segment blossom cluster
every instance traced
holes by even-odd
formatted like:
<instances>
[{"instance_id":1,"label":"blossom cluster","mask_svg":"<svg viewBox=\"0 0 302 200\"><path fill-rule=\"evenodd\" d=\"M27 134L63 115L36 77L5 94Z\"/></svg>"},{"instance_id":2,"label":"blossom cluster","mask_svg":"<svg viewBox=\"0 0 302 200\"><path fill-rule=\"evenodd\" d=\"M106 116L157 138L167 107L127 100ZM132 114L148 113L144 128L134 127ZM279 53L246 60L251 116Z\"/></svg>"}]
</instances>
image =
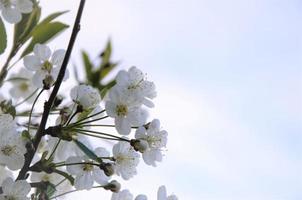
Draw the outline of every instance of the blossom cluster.
<instances>
[{"instance_id":1,"label":"blossom cluster","mask_svg":"<svg viewBox=\"0 0 302 200\"><path fill-rule=\"evenodd\" d=\"M39 127L39 121L43 114L36 107L41 94L54 86L65 55L65 50L57 50L52 53L49 47L43 44L35 44L33 54L25 56L23 62L24 66L17 72L10 74L11 89L9 90L10 100L0 93L0 165L1 183L0 199L29 199L29 195L32 185L37 188L31 196L37 199L46 192L50 197L59 199L72 190L89 190L95 188L102 188L112 192L112 200L147 200L146 196L142 194L135 197L126 189L121 190L121 185L116 179L120 177L125 180L133 178L137 173L137 167L141 159L148 165L156 167L158 162L162 162L163 152L166 148L168 132L162 129L159 119L149 120L148 109L155 107L152 101L156 96L155 84L147 79L146 75L139 69L133 66L127 71L122 69L116 76L114 86L109 89L105 97L101 97L99 90L87 84L79 84L72 87L68 95L62 94L61 99L57 95L57 100L54 104L50 113L52 116L47 128L39 144L38 149L34 149L35 154L30 164L28 174L29 180L18 179L14 182L15 177L11 171L21 170L26 161L26 154L30 153ZM167 196L165 187L161 186L158 191L158 200L177 200L175 195ZM49 187L53 189L53 193L49 194L42 189L46 184L47 192ZM92 145L91 138L99 142L96 148ZM64 79L68 79L68 73ZM23 111L19 105L23 105ZM32 108L24 111L28 107Z\"/></svg>"}]
</instances>

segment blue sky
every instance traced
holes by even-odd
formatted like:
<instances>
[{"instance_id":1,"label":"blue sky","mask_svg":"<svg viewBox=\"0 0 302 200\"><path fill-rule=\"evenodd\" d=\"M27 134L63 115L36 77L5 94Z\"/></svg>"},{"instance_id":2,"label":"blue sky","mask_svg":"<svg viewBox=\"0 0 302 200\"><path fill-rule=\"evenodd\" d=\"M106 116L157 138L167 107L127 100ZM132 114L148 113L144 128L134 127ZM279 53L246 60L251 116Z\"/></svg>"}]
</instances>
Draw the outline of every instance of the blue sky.
<instances>
[{"instance_id":1,"label":"blue sky","mask_svg":"<svg viewBox=\"0 0 302 200\"><path fill-rule=\"evenodd\" d=\"M170 0L158 1L130 0L94 1L88 0L73 57L73 62L79 63L79 49L86 49L92 56L96 56L104 46L107 38L111 37L114 47L114 57L122 63L120 67L125 68L136 65L147 73L150 80L154 80L158 89L158 96L155 109L151 111L152 115L162 120L163 127L169 131L169 143L165 161L155 169L145 166L141 163L138 176L131 180L128 187L134 194L145 193L153 200L159 185L165 184L169 191L186 200L298 200L302 199L302 36L302 0ZM41 0L45 13L61 10L72 10L61 20L72 24L78 1L57 0L51 1ZM65 42L69 36L69 32L50 44L55 48L65 47ZM74 199L98 195L97 191L73 195Z\"/></svg>"}]
</instances>

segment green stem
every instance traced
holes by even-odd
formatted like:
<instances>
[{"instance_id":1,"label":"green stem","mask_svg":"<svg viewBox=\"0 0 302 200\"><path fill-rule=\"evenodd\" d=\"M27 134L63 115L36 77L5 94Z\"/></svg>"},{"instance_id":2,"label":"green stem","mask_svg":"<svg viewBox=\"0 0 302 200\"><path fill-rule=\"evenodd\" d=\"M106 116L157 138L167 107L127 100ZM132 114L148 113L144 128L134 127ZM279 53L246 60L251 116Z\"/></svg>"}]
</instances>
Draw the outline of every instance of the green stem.
<instances>
[{"instance_id":1,"label":"green stem","mask_svg":"<svg viewBox=\"0 0 302 200\"><path fill-rule=\"evenodd\" d=\"M72 131L80 132L85 133L92 133L100 135L102 135L114 138L120 140L129 142L131 141L124 138L119 137L111 134L101 132L88 130L82 129L72 129ZM92 136L94 135L89 134Z\"/></svg>"},{"instance_id":2,"label":"green stem","mask_svg":"<svg viewBox=\"0 0 302 200\"><path fill-rule=\"evenodd\" d=\"M32 97L34 96L34 94L39 90L37 89L27 97L22 101L16 104L15 107L19 107L18 106L24 103Z\"/></svg>"},{"instance_id":3,"label":"green stem","mask_svg":"<svg viewBox=\"0 0 302 200\"><path fill-rule=\"evenodd\" d=\"M35 105L38 99L42 93L43 93L44 89L42 89L37 96L34 101L32 107L30 111L29 117L28 128L28 133L30 130L31 120L31 116Z\"/></svg>"},{"instance_id":4,"label":"green stem","mask_svg":"<svg viewBox=\"0 0 302 200\"><path fill-rule=\"evenodd\" d=\"M72 166L73 165L91 165L99 167L99 164L95 163L85 162L79 162L77 163L67 163L59 164L55 164L55 167Z\"/></svg>"}]
</instances>

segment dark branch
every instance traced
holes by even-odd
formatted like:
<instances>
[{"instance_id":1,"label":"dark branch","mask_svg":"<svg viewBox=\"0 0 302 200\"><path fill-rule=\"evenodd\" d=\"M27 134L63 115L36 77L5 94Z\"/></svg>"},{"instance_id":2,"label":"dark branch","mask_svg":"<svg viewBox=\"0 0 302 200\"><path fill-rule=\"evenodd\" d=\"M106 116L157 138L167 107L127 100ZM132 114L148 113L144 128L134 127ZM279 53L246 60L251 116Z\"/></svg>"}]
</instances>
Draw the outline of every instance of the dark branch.
<instances>
[{"instance_id":1,"label":"dark branch","mask_svg":"<svg viewBox=\"0 0 302 200\"><path fill-rule=\"evenodd\" d=\"M42 138L45 134L45 129L49 114L51 110L51 108L56 97L64 77L65 73L69 60L77 35L80 29L80 22L83 11L84 6L85 4L85 0L81 0L73 28L71 36L65 56L54 87L52 92L48 100L48 101L45 102L44 107L44 111L42 117L41 122L34 139L33 140L33 144L34 150L30 151L25 154L25 161L24 165L20 171L17 180L26 179L26 175L28 171L33 158L35 154L39 144Z\"/></svg>"}]
</instances>

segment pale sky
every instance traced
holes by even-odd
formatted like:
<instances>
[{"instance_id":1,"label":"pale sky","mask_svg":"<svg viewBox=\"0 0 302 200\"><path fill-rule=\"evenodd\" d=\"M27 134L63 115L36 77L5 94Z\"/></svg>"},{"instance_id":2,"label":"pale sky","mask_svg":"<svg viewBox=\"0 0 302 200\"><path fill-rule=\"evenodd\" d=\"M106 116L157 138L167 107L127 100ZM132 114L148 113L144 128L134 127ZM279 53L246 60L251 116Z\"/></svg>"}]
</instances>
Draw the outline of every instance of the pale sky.
<instances>
[{"instance_id":1,"label":"pale sky","mask_svg":"<svg viewBox=\"0 0 302 200\"><path fill-rule=\"evenodd\" d=\"M73 62L80 64L79 49L86 49L93 58L100 52L109 37L113 40L114 59L122 61L119 69L126 69L134 65L142 69L157 86L158 96L155 101L156 105L152 112L152 117L160 119L164 128L169 132L169 143L164 161L156 168L148 167L141 161L137 176L122 186L131 190L133 194L146 193L150 199L155 199L157 188L161 185L166 185L168 192L177 194L182 200L298 200L302 199L302 27L302 0L155 0L151 1L141 0L87 0L80 33L72 57ZM54 11L65 10L72 11L59 19L72 25L78 1L58 0L49 1L41 0L44 16ZM68 196L67 199L102 199L102 194L108 199L110 193L102 191L90 191ZM55 48L65 48L70 32L66 32L50 44Z\"/></svg>"}]
</instances>

